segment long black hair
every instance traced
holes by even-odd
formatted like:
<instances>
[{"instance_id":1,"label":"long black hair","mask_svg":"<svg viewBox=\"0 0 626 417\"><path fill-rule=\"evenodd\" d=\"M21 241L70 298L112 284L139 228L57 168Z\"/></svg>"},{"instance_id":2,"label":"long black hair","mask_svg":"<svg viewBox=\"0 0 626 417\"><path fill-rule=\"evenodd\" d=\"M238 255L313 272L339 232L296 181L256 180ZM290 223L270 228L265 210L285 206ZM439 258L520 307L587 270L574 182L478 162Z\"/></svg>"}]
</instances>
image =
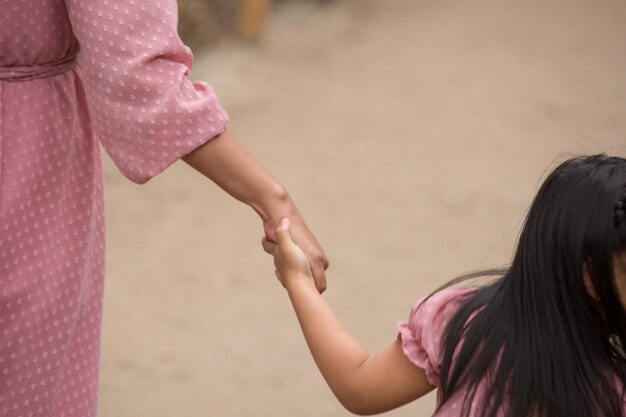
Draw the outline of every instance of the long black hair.
<instances>
[{"instance_id":1,"label":"long black hair","mask_svg":"<svg viewBox=\"0 0 626 417\"><path fill-rule=\"evenodd\" d=\"M505 269L485 272L502 276L466 295L448 323L444 334L439 409L454 396L464 393L460 416L467 417L472 410L479 417L496 417L502 409L507 417L624 417L626 378L624 344L626 340L626 313L617 289L614 263L626 250L626 218L623 222L626 196L626 159L601 155L570 158L558 166L544 181L527 214L511 265Z\"/></svg>"}]
</instances>

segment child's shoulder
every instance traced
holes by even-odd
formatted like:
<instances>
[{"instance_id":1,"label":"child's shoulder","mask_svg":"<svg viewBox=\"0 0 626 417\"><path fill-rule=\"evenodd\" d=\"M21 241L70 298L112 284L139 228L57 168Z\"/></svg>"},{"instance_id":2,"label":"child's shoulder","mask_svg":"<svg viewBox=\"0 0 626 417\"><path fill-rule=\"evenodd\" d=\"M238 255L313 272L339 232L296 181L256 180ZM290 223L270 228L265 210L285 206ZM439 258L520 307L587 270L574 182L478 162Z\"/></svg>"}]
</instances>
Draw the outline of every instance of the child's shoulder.
<instances>
[{"instance_id":1,"label":"child's shoulder","mask_svg":"<svg viewBox=\"0 0 626 417\"><path fill-rule=\"evenodd\" d=\"M461 301L477 289L473 287L447 287L420 299L415 303L411 311L411 316L418 314L429 316L440 315L447 316L457 309Z\"/></svg>"},{"instance_id":2,"label":"child's shoulder","mask_svg":"<svg viewBox=\"0 0 626 417\"><path fill-rule=\"evenodd\" d=\"M398 337L401 341L403 350L408 359L421 369L425 370L429 382L434 386L438 386L442 352L442 338L448 322L464 298L473 292L476 288L460 287L447 287L417 301L411 310L407 320L399 322L396 327Z\"/></svg>"}]
</instances>

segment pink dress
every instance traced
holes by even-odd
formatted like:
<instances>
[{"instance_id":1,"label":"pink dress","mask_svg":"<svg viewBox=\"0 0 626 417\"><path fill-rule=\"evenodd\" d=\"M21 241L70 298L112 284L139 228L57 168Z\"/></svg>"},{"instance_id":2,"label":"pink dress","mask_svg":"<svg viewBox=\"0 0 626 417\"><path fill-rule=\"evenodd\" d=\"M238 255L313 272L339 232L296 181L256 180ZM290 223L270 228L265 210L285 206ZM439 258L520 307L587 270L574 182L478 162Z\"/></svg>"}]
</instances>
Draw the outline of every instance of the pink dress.
<instances>
[{"instance_id":1,"label":"pink dress","mask_svg":"<svg viewBox=\"0 0 626 417\"><path fill-rule=\"evenodd\" d=\"M0 417L95 417L98 385L100 321L102 308L104 265L103 184L98 142L102 144L123 174L135 182L143 183L183 156L223 131L227 118L210 87L204 83L192 83L186 79L192 60L190 50L181 43L177 33L176 0L0 0Z\"/></svg>"}]
</instances>

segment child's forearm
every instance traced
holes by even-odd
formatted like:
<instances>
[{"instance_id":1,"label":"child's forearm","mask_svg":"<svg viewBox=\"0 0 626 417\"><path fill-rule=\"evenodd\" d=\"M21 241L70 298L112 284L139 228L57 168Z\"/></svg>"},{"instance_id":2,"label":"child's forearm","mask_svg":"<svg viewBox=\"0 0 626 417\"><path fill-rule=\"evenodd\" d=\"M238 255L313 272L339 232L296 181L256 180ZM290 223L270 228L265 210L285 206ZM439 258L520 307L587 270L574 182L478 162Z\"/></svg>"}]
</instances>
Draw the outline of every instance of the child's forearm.
<instances>
[{"instance_id":1,"label":"child's forearm","mask_svg":"<svg viewBox=\"0 0 626 417\"><path fill-rule=\"evenodd\" d=\"M358 341L345 330L330 307L312 285L301 282L288 284L287 290L309 348L316 363L327 383L339 401L350 411L357 412L356 408L362 403L359 398L358 379L358 370L368 358L370 354L360 345Z\"/></svg>"},{"instance_id":2,"label":"child's forearm","mask_svg":"<svg viewBox=\"0 0 626 417\"><path fill-rule=\"evenodd\" d=\"M265 251L274 256L277 277L287 290L308 345L316 363L331 389L342 404L350 411L357 414L372 414L387 411L411 401L432 390L424 371L413 364L406 356L401 342L398 338L391 345L377 353L370 355L343 327L330 307L315 289L308 260L301 248L292 239L289 219L283 219L276 231L277 243L264 239L262 244Z\"/></svg>"}]
</instances>

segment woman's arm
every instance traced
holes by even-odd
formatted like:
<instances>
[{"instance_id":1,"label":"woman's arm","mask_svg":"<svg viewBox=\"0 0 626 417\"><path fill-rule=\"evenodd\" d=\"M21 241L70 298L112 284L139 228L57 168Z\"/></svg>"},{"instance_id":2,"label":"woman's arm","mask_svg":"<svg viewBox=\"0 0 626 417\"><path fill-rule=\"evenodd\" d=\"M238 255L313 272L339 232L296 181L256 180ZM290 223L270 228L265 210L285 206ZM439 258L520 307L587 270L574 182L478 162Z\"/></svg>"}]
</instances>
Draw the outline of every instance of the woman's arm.
<instances>
[{"instance_id":1,"label":"woman's arm","mask_svg":"<svg viewBox=\"0 0 626 417\"><path fill-rule=\"evenodd\" d=\"M79 68L81 83L90 111L92 126L98 138L109 155L123 174L137 183L144 183L185 155L185 160L233 196L252 206L263 218L270 239L281 216L290 216L294 221L294 237L310 258L318 288L322 291L326 287L324 269L329 264L320 246L308 229L296 207L282 187L227 133L223 133L227 118L211 86L199 81L192 82L187 78L192 62L192 53L177 36L177 0L159 0L159 7L151 7L144 1L111 0L104 2L93 0L64 0L73 31L80 46Z\"/></svg>"},{"instance_id":2,"label":"woman's arm","mask_svg":"<svg viewBox=\"0 0 626 417\"><path fill-rule=\"evenodd\" d=\"M184 157L184 161L214 182L225 191L238 200L252 207L262 218L267 235L270 239L275 240L274 232L281 218L287 217L292 220L292 232L295 240L303 249L310 261L317 290L323 292L326 288L325 270L329 264L325 254L315 238L308 228L297 208L285 189L239 144L229 132L225 132L213 139Z\"/></svg>"},{"instance_id":3,"label":"woman's arm","mask_svg":"<svg viewBox=\"0 0 626 417\"><path fill-rule=\"evenodd\" d=\"M426 394L434 388L427 380L425 372L411 363L403 353L401 343L397 341L378 353L370 355L343 327L330 307L316 290L309 271L307 257L291 239L289 232L289 222L282 222L277 231L277 244L267 240L263 241L264 250L274 256L277 276L287 290L310 350L317 365L331 389L343 406L353 413L363 415L380 413L401 406Z\"/></svg>"}]
</instances>

